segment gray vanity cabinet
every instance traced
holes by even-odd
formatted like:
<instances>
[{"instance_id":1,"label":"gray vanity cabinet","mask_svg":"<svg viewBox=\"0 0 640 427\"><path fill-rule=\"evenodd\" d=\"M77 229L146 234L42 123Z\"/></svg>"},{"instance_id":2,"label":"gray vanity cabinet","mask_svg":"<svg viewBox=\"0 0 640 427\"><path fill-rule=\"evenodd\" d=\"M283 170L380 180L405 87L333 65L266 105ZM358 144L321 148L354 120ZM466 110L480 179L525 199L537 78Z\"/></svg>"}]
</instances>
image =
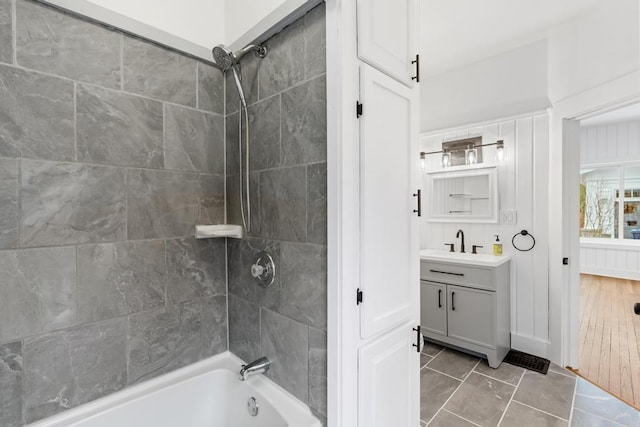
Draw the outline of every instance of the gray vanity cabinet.
<instances>
[{"instance_id":1,"label":"gray vanity cabinet","mask_svg":"<svg viewBox=\"0 0 640 427\"><path fill-rule=\"evenodd\" d=\"M473 351L487 356L490 367L497 368L510 348L510 324L509 261L495 267L464 265L458 263L436 262L422 260L421 265L421 327L425 337L442 344Z\"/></svg>"}]
</instances>

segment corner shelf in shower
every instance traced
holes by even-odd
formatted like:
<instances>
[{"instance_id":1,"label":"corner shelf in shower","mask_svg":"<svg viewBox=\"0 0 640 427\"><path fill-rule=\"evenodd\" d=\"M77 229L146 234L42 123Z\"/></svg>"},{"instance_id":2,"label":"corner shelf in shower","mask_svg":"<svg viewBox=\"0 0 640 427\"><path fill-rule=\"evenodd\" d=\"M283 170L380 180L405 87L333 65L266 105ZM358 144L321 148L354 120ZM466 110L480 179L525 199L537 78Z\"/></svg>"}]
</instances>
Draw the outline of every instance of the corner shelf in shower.
<instances>
[{"instance_id":1,"label":"corner shelf in shower","mask_svg":"<svg viewBox=\"0 0 640 427\"><path fill-rule=\"evenodd\" d=\"M239 225L229 224L220 224L216 225L195 225L195 239L218 238L223 238L228 237L240 239L243 237L243 227Z\"/></svg>"}]
</instances>

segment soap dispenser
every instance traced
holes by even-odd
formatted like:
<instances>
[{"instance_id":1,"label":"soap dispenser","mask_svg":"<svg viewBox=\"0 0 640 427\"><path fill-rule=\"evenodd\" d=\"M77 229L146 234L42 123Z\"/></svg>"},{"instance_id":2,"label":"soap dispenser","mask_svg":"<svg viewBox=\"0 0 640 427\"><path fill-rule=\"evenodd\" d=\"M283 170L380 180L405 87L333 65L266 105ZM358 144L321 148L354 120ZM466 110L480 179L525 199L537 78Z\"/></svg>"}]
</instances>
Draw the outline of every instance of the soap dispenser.
<instances>
[{"instance_id":1,"label":"soap dispenser","mask_svg":"<svg viewBox=\"0 0 640 427\"><path fill-rule=\"evenodd\" d=\"M493 254L497 256L498 256L502 255L503 251L502 244L499 239L499 235L495 235L496 239L495 243L493 245Z\"/></svg>"}]
</instances>

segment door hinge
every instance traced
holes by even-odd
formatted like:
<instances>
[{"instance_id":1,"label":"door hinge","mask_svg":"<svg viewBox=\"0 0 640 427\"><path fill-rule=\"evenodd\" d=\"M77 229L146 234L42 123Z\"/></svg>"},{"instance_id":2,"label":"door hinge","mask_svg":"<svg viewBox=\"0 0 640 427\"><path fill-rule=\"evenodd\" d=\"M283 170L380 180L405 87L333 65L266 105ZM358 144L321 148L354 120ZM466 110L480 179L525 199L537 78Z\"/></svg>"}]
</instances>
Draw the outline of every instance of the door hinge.
<instances>
[{"instance_id":1,"label":"door hinge","mask_svg":"<svg viewBox=\"0 0 640 427\"><path fill-rule=\"evenodd\" d=\"M356 103L356 117L358 118L363 115L363 104L358 101Z\"/></svg>"},{"instance_id":2,"label":"door hinge","mask_svg":"<svg viewBox=\"0 0 640 427\"><path fill-rule=\"evenodd\" d=\"M357 295L356 299L357 301L357 305L360 305L363 301L363 293L358 287L357 291Z\"/></svg>"}]
</instances>

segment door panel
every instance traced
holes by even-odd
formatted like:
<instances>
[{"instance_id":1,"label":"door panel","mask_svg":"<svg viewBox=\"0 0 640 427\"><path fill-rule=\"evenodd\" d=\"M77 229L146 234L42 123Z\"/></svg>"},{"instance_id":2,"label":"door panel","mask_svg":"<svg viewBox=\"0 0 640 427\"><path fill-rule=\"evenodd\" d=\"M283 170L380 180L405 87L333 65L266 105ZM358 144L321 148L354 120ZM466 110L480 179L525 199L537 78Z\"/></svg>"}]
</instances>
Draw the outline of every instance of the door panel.
<instances>
[{"instance_id":1,"label":"door panel","mask_svg":"<svg viewBox=\"0 0 640 427\"><path fill-rule=\"evenodd\" d=\"M445 336L447 335L447 311L446 304L448 299L446 292L446 285L425 281L421 281L421 293L420 302L421 320L420 325L425 330Z\"/></svg>"},{"instance_id":2,"label":"door panel","mask_svg":"<svg viewBox=\"0 0 640 427\"><path fill-rule=\"evenodd\" d=\"M413 212L417 205L417 200L413 195L418 187L418 163L417 90L410 89L371 67L363 65L361 69L361 101L363 105L363 114L360 118L361 230L361 288L364 293L364 300L361 306L361 338L368 338L408 321L419 322L419 233L417 215Z\"/></svg>"},{"instance_id":3,"label":"door panel","mask_svg":"<svg viewBox=\"0 0 640 427\"><path fill-rule=\"evenodd\" d=\"M416 341L416 332L412 329L416 324L407 323L402 326L362 347L359 352L359 427L419 426L419 406L416 399L419 389L419 354L413 346Z\"/></svg>"},{"instance_id":4,"label":"door panel","mask_svg":"<svg viewBox=\"0 0 640 427\"><path fill-rule=\"evenodd\" d=\"M495 316L495 293L491 292L449 285L447 288L448 302L448 336L479 345L495 348L495 340L494 333L495 329L493 323Z\"/></svg>"},{"instance_id":5,"label":"door panel","mask_svg":"<svg viewBox=\"0 0 640 427\"><path fill-rule=\"evenodd\" d=\"M396 79L411 88L414 84L411 77L415 75L416 65L411 63L417 53L416 37L417 33L418 5L416 0L358 0L357 4L358 26L358 54L359 58Z\"/></svg>"}]
</instances>

